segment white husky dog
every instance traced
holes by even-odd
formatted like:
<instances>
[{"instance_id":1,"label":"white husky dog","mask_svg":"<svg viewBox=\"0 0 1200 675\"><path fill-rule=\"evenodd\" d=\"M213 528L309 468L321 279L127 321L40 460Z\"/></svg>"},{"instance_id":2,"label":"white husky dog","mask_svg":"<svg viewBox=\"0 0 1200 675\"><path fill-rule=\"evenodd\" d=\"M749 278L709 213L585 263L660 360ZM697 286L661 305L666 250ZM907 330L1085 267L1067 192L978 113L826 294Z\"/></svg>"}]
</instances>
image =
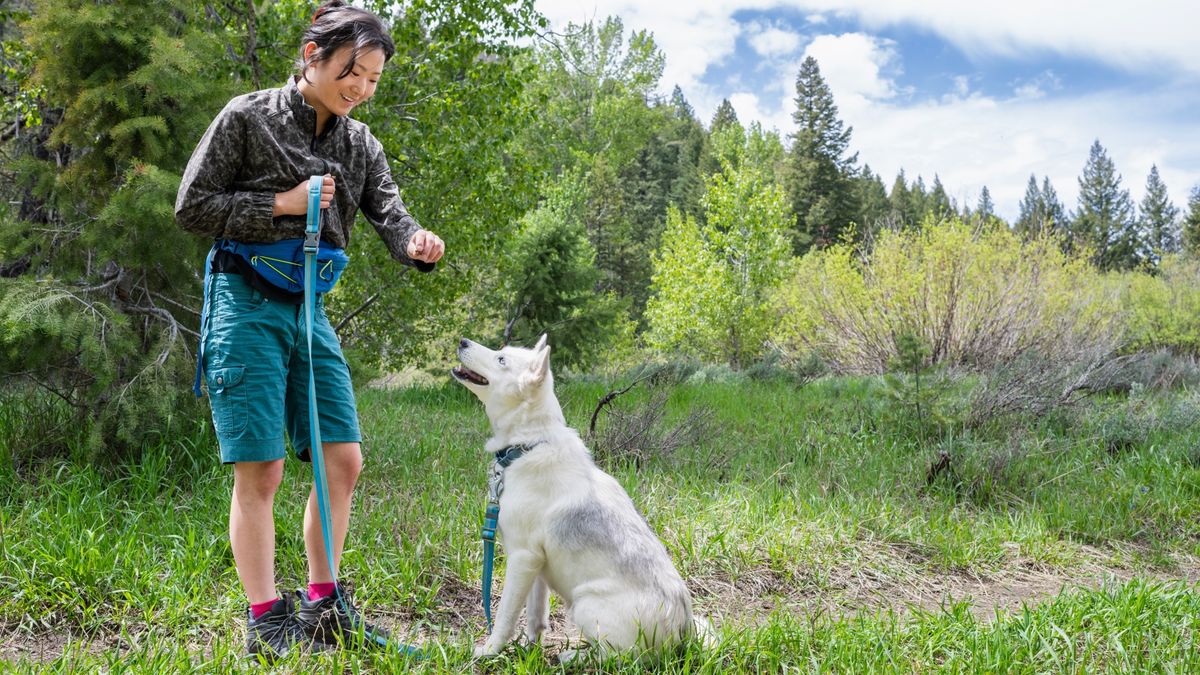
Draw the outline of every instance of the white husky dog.
<instances>
[{"instance_id":1,"label":"white husky dog","mask_svg":"<svg viewBox=\"0 0 1200 675\"><path fill-rule=\"evenodd\" d=\"M507 570L493 632L475 655L497 655L514 636L523 601L526 607L526 636L531 643L539 642L549 620L549 589L553 589L569 605L571 617L588 641L601 650L657 650L677 643L695 631L689 591L674 567L667 550L648 526L619 482L596 466L576 430L567 427L553 387L545 334L532 349L507 347L496 352L464 338L457 351L461 364L451 374L483 402L494 433L484 447L490 454L520 445L530 448L504 470L498 525L507 558ZM563 662L576 655L572 649L558 655Z\"/></svg>"}]
</instances>

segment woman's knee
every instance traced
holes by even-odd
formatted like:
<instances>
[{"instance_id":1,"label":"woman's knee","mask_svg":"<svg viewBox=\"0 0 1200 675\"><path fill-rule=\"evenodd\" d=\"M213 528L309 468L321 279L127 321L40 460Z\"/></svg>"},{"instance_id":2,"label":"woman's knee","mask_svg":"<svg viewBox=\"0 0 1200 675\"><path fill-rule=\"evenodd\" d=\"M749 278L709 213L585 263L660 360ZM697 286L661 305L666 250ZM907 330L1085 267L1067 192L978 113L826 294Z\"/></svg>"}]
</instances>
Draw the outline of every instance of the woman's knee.
<instances>
[{"instance_id":1,"label":"woman's knee","mask_svg":"<svg viewBox=\"0 0 1200 675\"><path fill-rule=\"evenodd\" d=\"M240 499L256 498L261 499L273 499L282 481L284 469L284 459L263 462L243 462L235 464L235 474L234 489Z\"/></svg>"},{"instance_id":2,"label":"woman's knee","mask_svg":"<svg viewBox=\"0 0 1200 675\"><path fill-rule=\"evenodd\" d=\"M360 443L332 443L324 444L324 455L326 460L328 477L331 482L335 482L340 486L350 489L355 485L362 470L363 462Z\"/></svg>"}]
</instances>

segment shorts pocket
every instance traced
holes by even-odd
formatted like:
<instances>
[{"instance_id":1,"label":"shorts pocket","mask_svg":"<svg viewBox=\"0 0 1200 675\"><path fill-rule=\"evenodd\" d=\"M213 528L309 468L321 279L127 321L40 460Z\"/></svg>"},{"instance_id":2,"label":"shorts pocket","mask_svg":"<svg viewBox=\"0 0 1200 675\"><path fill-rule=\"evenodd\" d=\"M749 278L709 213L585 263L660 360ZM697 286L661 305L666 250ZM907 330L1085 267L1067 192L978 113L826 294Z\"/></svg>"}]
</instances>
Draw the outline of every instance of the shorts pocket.
<instances>
[{"instance_id":1,"label":"shorts pocket","mask_svg":"<svg viewBox=\"0 0 1200 675\"><path fill-rule=\"evenodd\" d=\"M245 366L228 366L207 370L207 385L213 413L214 424L219 437L227 438L239 436L246 428L248 421L248 403L245 388L243 384Z\"/></svg>"},{"instance_id":2,"label":"shorts pocket","mask_svg":"<svg viewBox=\"0 0 1200 675\"><path fill-rule=\"evenodd\" d=\"M225 273L218 279L213 292L212 303L212 312L216 315L229 315L236 316L257 311L265 305L267 301L266 297L259 291L248 285L240 275Z\"/></svg>"}]
</instances>

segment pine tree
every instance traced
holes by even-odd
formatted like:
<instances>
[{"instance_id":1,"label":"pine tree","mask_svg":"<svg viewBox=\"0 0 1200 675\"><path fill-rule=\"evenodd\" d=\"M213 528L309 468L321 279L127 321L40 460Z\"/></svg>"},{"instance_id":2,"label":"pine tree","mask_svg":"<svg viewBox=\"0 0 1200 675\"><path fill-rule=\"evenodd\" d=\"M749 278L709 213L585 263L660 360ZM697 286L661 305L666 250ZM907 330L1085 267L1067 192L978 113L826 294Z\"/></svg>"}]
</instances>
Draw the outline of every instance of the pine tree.
<instances>
[{"instance_id":1,"label":"pine tree","mask_svg":"<svg viewBox=\"0 0 1200 675\"><path fill-rule=\"evenodd\" d=\"M951 201L941 181L939 176L935 173L934 183L930 193L927 208L929 213L938 221L947 219L955 215L955 210Z\"/></svg>"},{"instance_id":2,"label":"pine tree","mask_svg":"<svg viewBox=\"0 0 1200 675\"><path fill-rule=\"evenodd\" d=\"M1143 253L1156 265L1163 254L1179 252L1178 220L1179 209L1170 202L1165 184L1161 179L1156 165L1152 165L1147 181L1144 197L1140 205L1140 229L1146 236L1147 251Z\"/></svg>"},{"instance_id":3,"label":"pine tree","mask_svg":"<svg viewBox=\"0 0 1200 675\"><path fill-rule=\"evenodd\" d=\"M983 222L995 217L994 204L988 188L985 184L981 190L980 195L974 213L975 217Z\"/></svg>"},{"instance_id":4,"label":"pine tree","mask_svg":"<svg viewBox=\"0 0 1200 675\"><path fill-rule=\"evenodd\" d=\"M822 77L816 60L810 56L803 61L796 79L796 110L792 115L797 128L792 136L793 142L790 153L790 169L786 180L787 190L796 219L796 235L792 249L798 254L813 246L824 246L836 241L858 212L850 179L858 155L847 155L852 129L844 126L840 119L831 91Z\"/></svg>"},{"instance_id":5,"label":"pine tree","mask_svg":"<svg viewBox=\"0 0 1200 675\"><path fill-rule=\"evenodd\" d=\"M586 212L587 188L577 176L566 174L550 189L547 199L523 219L520 233L513 244L514 250L504 277L509 283L511 341L530 345L543 332L552 332L556 358L561 365L571 367L592 363L594 355L609 348L619 332L625 305L611 292L597 292L602 273L595 263L596 253L591 244L580 214Z\"/></svg>"},{"instance_id":6,"label":"pine tree","mask_svg":"<svg viewBox=\"0 0 1200 675\"><path fill-rule=\"evenodd\" d=\"M740 124L736 112L731 103L728 99L722 99L715 113L710 126L710 133L714 134L724 129L731 124Z\"/></svg>"},{"instance_id":7,"label":"pine tree","mask_svg":"<svg viewBox=\"0 0 1200 675\"><path fill-rule=\"evenodd\" d=\"M1015 226L1015 230L1026 238L1036 235L1044 226L1044 202L1035 176L1031 174L1028 181L1026 191L1018 205L1019 213Z\"/></svg>"},{"instance_id":8,"label":"pine tree","mask_svg":"<svg viewBox=\"0 0 1200 675\"><path fill-rule=\"evenodd\" d=\"M926 215L930 210L930 196L927 190L922 176L918 175L908 192L909 202L908 206L909 222L914 225L920 225L923 221Z\"/></svg>"},{"instance_id":9,"label":"pine tree","mask_svg":"<svg viewBox=\"0 0 1200 675\"><path fill-rule=\"evenodd\" d=\"M1127 190L1121 189L1121 178L1103 147L1097 139L1091 147L1088 160L1079 181L1080 188L1079 203L1071 227L1073 239L1093 249L1093 260L1102 270L1131 269L1139 264L1144 244L1137 227L1132 200Z\"/></svg>"},{"instance_id":10,"label":"pine tree","mask_svg":"<svg viewBox=\"0 0 1200 675\"><path fill-rule=\"evenodd\" d=\"M1184 252L1194 257L1200 257L1200 185L1195 185L1189 195L1187 210L1181 225L1181 238L1182 248Z\"/></svg>"},{"instance_id":11,"label":"pine tree","mask_svg":"<svg viewBox=\"0 0 1200 675\"><path fill-rule=\"evenodd\" d=\"M20 94L40 97L41 120L30 120L14 166L23 186L16 218L0 217L0 254L18 259L0 283L0 373L17 372L58 397L76 415L72 425L95 453L137 453L145 436L157 434L168 417L184 420L200 410L184 387L196 318L178 310L194 306L195 266L203 257L198 241L175 226L173 210L179 175L193 146L180 139L196 139L232 91L214 26L195 4L176 0L148 3L98 3L79 0L42 0L23 27L23 46L36 65L35 77ZM46 439L46 446L74 441Z\"/></svg>"},{"instance_id":12,"label":"pine tree","mask_svg":"<svg viewBox=\"0 0 1200 675\"><path fill-rule=\"evenodd\" d=\"M873 173L869 165L864 165L861 172L854 179L856 201L859 205L859 214L856 221L860 230L864 234L877 231L887 219L890 208L886 189L880 176Z\"/></svg>"},{"instance_id":13,"label":"pine tree","mask_svg":"<svg viewBox=\"0 0 1200 675\"><path fill-rule=\"evenodd\" d=\"M974 212L968 212L963 214L963 220L993 226L998 225L1007 227L1007 223L999 216L995 212L995 205L988 187L984 185L981 190Z\"/></svg>"},{"instance_id":14,"label":"pine tree","mask_svg":"<svg viewBox=\"0 0 1200 675\"><path fill-rule=\"evenodd\" d=\"M1042 208L1042 222L1053 232L1059 235L1064 241L1068 238L1069 226L1065 208L1052 185L1048 176L1044 176L1041 188Z\"/></svg>"},{"instance_id":15,"label":"pine tree","mask_svg":"<svg viewBox=\"0 0 1200 675\"><path fill-rule=\"evenodd\" d=\"M1048 176L1044 177L1041 187L1039 188L1035 175L1031 175L1023 198L1019 204L1019 216L1014 226L1015 230L1026 238L1036 236L1044 232L1051 232L1061 236L1064 250L1072 250L1072 244L1063 206L1059 200Z\"/></svg>"},{"instance_id":16,"label":"pine tree","mask_svg":"<svg viewBox=\"0 0 1200 675\"><path fill-rule=\"evenodd\" d=\"M907 184L904 170L902 168L898 173L888 194L889 212L889 221L894 226L905 227L916 223L911 214L911 198Z\"/></svg>"},{"instance_id":17,"label":"pine tree","mask_svg":"<svg viewBox=\"0 0 1200 675\"><path fill-rule=\"evenodd\" d=\"M696 117L694 108L686 99L680 86L675 85L670 100L670 105L676 118L680 120L695 120Z\"/></svg>"}]
</instances>

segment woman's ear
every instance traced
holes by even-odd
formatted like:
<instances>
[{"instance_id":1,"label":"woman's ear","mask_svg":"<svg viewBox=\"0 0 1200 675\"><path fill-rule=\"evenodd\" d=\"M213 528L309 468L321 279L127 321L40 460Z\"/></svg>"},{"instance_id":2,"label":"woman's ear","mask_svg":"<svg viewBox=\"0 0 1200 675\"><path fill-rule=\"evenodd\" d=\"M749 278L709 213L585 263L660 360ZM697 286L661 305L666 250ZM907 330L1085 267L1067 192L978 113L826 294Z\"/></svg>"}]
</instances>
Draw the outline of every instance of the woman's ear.
<instances>
[{"instance_id":1,"label":"woman's ear","mask_svg":"<svg viewBox=\"0 0 1200 675\"><path fill-rule=\"evenodd\" d=\"M304 45L303 52L303 56L306 66L313 56L320 48L315 41L310 41Z\"/></svg>"}]
</instances>

